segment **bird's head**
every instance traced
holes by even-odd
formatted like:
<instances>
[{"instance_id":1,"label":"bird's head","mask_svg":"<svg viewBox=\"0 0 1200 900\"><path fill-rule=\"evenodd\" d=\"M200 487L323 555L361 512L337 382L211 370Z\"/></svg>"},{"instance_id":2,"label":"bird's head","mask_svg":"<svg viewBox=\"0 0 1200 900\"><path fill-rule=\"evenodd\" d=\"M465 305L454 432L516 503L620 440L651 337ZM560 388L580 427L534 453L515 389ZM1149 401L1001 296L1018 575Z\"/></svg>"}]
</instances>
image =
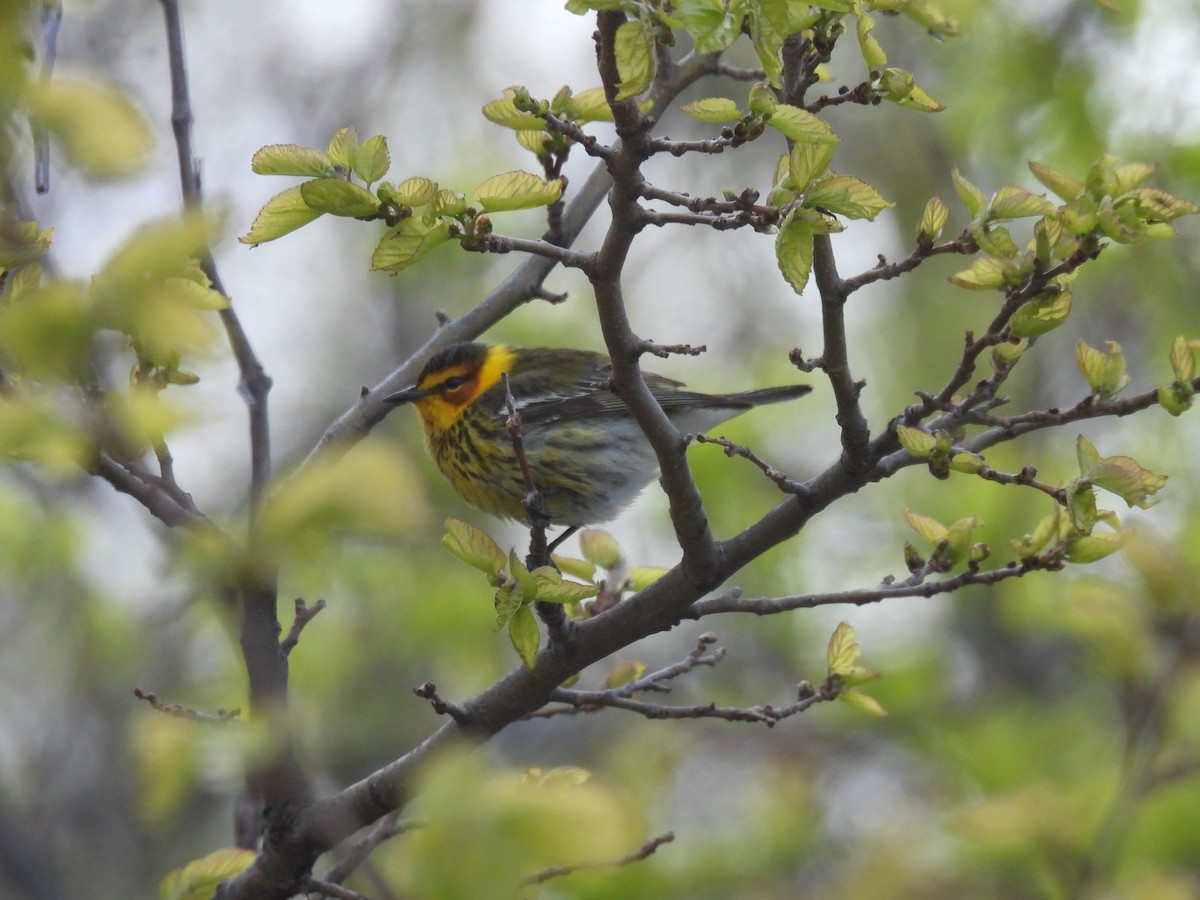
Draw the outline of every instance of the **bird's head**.
<instances>
[{"instance_id":1,"label":"bird's head","mask_svg":"<svg viewBox=\"0 0 1200 900\"><path fill-rule=\"evenodd\" d=\"M434 434L450 427L481 394L499 382L503 374L511 370L515 352L508 346L469 342L454 344L436 353L426 364L414 385L384 398L389 403L413 403L428 431Z\"/></svg>"}]
</instances>

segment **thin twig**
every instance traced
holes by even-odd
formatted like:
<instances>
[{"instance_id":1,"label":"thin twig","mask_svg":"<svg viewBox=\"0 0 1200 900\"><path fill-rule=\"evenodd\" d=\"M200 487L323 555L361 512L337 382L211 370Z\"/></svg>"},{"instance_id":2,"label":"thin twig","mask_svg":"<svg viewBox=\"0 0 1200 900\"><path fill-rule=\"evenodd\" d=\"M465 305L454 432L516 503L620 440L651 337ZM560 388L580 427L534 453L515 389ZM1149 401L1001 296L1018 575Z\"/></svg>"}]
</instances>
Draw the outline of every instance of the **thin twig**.
<instances>
[{"instance_id":1,"label":"thin twig","mask_svg":"<svg viewBox=\"0 0 1200 900\"><path fill-rule=\"evenodd\" d=\"M47 88L51 81L57 55L57 41L62 18L62 0L44 0L42 10L43 56L38 85L43 89ZM34 146L35 162L35 189L38 194L47 194L50 188L50 160L48 131L36 116L32 116L30 122Z\"/></svg>"},{"instance_id":2,"label":"thin twig","mask_svg":"<svg viewBox=\"0 0 1200 900\"><path fill-rule=\"evenodd\" d=\"M1031 572L1056 570L1062 567L1062 562L1049 555L1045 557L1034 557L1018 562L1012 562L1001 568L983 571L971 568L956 576L938 581L928 582L920 578L896 583L886 582L875 589L861 589L819 594L742 599L736 590L721 595L696 601L688 610L688 617L698 619L705 616L726 613L750 613L761 616L838 604L861 606L897 597L928 597L953 592L970 585L992 585L1011 578L1021 577Z\"/></svg>"},{"instance_id":3,"label":"thin twig","mask_svg":"<svg viewBox=\"0 0 1200 900\"><path fill-rule=\"evenodd\" d=\"M722 447L727 457L737 456L749 460L757 467L783 492L789 494L796 494L803 493L805 489L804 485L791 479L787 474L775 468L764 461L747 447L732 442L723 437L713 437L700 433L694 436L697 443L710 443Z\"/></svg>"},{"instance_id":4,"label":"thin twig","mask_svg":"<svg viewBox=\"0 0 1200 900\"><path fill-rule=\"evenodd\" d=\"M251 521L256 518L265 500L271 472L268 396L272 382L258 359L233 307L229 305L219 313L240 372L239 393L248 407L251 455L249 503ZM178 0L160 0L165 16L172 95L172 119L184 206L188 209L203 212L203 200L199 165L194 152L192 129L193 121L181 16ZM207 246L201 254L200 266L216 291L229 298L210 251Z\"/></svg>"},{"instance_id":5,"label":"thin twig","mask_svg":"<svg viewBox=\"0 0 1200 900\"><path fill-rule=\"evenodd\" d=\"M321 880L327 883L340 884L356 870L376 847L385 841L415 828L422 827L422 822L410 819L401 819L398 810L380 819L366 836L352 845L340 861L327 871Z\"/></svg>"},{"instance_id":6,"label":"thin twig","mask_svg":"<svg viewBox=\"0 0 1200 900\"><path fill-rule=\"evenodd\" d=\"M204 713L178 704L161 701L154 692L135 687L133 691L135 697L148 703L152 708L169 716L203 724L216 725L224 725L238 720L241 713L241 709L226 710L220 707L212 713Z\"/></svg>"},{"instance_id":7,"label":"thin twig","mask_svg":"<svg viewBox=\"0 0 1200 900\"><path fill-rule=\"evenodd\" d=\"M302 631L314 617L326 608L326 600L319 599L309 608L303 599L298 597L294 602L294 620L288 634L280 645L280 650L287 656L297 646Z\"/></svg>"},{"instance_id":8,"label":"thin twig","mask_svg":"<svg viewBox=\"0 0 1200 900\"><path fill-rule=\"evenodd\" d=\"M615 860L595 862L588 862L548 867L522 879L521 884L527 885L544 883L552 878L564 876L576 871L600 868L624 866L648 858L662 845L673 842L675 838L673 832L667 832L653 838L634 851Z\"/></svg>"},{"instance_id":9,"label":"thin twig","mask_svg":"<svg viewBox=\"0 0 1200 900\"><path fill-rule=\"evenodd\" d=\"M443 699L437 693L436 685L427 681L413 688L413 693L420 697L429 700L432 707L438 715L447 715L457 723L464 726L468 725L470 717L464 708Z\"/></svg>"}]
</instances>

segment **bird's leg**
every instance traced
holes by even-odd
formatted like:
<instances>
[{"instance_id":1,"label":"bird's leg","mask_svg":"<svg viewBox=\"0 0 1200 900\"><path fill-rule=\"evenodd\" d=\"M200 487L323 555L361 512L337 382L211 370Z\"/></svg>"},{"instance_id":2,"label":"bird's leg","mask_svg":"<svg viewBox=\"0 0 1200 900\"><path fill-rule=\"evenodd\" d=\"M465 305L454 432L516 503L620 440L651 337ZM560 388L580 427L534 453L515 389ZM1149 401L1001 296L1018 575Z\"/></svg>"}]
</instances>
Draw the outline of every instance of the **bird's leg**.
<instances>
[{"instance_id":1,"label":"bird's leg","mask_svg":"<svg viewBox=\"0 0 1200 900\"><path fill-rule=\"evenodd\" d=\"M546 529L550 523L543 496L536 486L524 449L522 421L510 388L508 377L504 372L503 377L508 415L506 428L522 474L526 493L523 502L530 527L531 539L529 554L526 559L526 565L531 571L542 566L553 566L550 554L552 548L547 544ZM537 614L546 625L551 648L569 651L571 640L571 623L562 604L538 601L534 604ZM555 541L553 547L571 533L572 529Z\"/></svg>"}]
</instances>

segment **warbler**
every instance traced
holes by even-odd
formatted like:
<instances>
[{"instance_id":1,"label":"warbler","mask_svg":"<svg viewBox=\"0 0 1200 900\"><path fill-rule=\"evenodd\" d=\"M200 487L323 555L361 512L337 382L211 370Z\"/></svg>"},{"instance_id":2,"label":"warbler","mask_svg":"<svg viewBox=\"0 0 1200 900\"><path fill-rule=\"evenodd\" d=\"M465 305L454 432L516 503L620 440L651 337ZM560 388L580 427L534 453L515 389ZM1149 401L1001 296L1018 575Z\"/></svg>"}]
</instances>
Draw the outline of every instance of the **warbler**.
<instances>
[{"instance_id":1,"label":"warbler","mask_svg":"<svg viewBox=\"0 0 1200 900\"><path fill-rule=\"evenodd\" d=\"M520 413L523 450L535 487L541 493L551 524L574 528L613 519L659 474L656 456L624 402L613 390L611 360L602 354L575 349L529 348L469 342L451 345L430 358L413 386L385 397L386 403L413 403L423 424L426 445L438 467L468 504L490 514L526 522L526 483L506 425L509 415L502 376L506 373L515 408ZM789 385L715 396L682 390L681 382L643 371L647 386L675 426L683 433L701 432L760 404L778 402L808 394L809 385Z\"/></svg>"}]
</instances>

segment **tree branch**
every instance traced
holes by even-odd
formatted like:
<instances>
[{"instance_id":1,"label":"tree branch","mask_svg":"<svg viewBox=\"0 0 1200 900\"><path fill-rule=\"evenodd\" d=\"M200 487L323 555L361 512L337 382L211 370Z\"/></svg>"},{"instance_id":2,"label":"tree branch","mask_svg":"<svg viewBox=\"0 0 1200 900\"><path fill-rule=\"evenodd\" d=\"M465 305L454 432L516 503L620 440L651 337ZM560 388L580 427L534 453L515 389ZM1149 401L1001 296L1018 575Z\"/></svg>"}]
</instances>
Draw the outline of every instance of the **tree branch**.
<instances>
[{"instance_id":1,"label":"tree branch","mask_svg":"<svg viewBox=\"0 0 1200 900\"><path fill-rule=\"evenodd\" d=\"M265 499L271 473L269 419L267 399L272 382L257 357L232 305L218 312L240 371L239 393L248 407L251 451L251 469L249 491L249 507L252 521L257 515ZM184 208L203 212L200 168L194 154L192 132L193 121L181 17L178 0L160 0L165 18L172 93L172 124L175 138ZM229 295L223 284L210 251L206 247L199 263L214 288L228 299Z\"/></svg>"}]
</instances>

